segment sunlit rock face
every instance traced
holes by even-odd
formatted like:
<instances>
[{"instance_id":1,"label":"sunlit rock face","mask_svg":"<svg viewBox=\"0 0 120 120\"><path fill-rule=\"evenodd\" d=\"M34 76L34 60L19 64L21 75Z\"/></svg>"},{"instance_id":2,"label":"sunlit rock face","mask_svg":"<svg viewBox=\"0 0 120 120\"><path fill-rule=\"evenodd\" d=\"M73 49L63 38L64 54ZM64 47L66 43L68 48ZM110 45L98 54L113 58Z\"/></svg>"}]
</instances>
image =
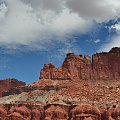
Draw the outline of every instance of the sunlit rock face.
<instances>
[{"instance_id":1,"label":"sunlit rock face","mask_svg":"<svg viewBox=\"0 0 120 120\"><path fill-rule=\"evenodd\" d=\"M65 59L61 67L57 68L52 64L51 63L47 64L45 64L43 68L40 72L40 79L51 79L55 80L56 79L65 80L74 79L93 80L109 80L120 79L120 48L114 47L116 48L113 48L108 52L97 53L92 56L92 61L91 58L87 55L81 56L83 55L77 55L73 53L69 53L67 54Z\"/></svg>"},{"instance_id":2,"label":"sunlit rock face","mask_svg":"<svg viewBox=\"0 0 120 120\"><path fill-rule=\"evenodd\" d=\"M93 79L102 79L109 80L120 79L120 48L113 48L107 53L100 53L93 55L93 74L94 72L93 76Z\"/></svg>"}]
</instances>

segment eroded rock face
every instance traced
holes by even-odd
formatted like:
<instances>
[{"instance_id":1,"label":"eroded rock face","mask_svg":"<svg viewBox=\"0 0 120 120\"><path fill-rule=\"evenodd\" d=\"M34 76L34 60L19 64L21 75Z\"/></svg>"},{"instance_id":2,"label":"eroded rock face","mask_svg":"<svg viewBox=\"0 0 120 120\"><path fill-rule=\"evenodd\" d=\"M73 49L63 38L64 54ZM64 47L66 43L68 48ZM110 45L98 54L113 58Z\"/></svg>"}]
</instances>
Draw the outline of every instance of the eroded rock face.
<instances>
[{"instance_id":1,"label":"eroded rock face","mask_svg":"<svg viewBox=\"0 0 120 120\"><path fill-rule=\"evenodd\" d=\"M0 120L5 120L7 113L7 111L4 106L0 106Z\"/></svg>"},{"instance_id":2,"label":"eroded rock face","mask_svg":"<svg viewBox=\"0 0 120 120\"><path fill-rule=\"evenodd\" d=\"M81 56L83 55L76 55L73 53L68 53L61 67L57 68L52 64L45 64L43 68L40 72L40 78L43 79L54 79L52 80L58 79L62 80L77 79L83 79L87 80L88 79L97 80L101 79L103 80L107 80L120 79L120 48L115 48L117 47L113 48L108 52L98 53L97 53L92 56L92 62L91 59L88 55Z\"/></svg>"},{"instance_id":3,"label":"eroded rock face","mask_svg":"<svg viewBox=\"0 0 120 120\"><path fill-rule=\"evenodd\" d=\"M45 116L44 113L44 106L40 105L39 105L32 107L31 112L31 120L43 120L44 116Z\"/></svg>"},{"instance_id":4,"label":"eroded rock face","mask_svg":"<svg viewBox=\"0 0 120 120\"><path fill-rule=\"evenodd\" d=\"M8 115L7 115L5 120L27 120L25 119L24 118L20 113L16 112L15 112L13 113L12 113Z\"/></svg>"},{"instance_id":5,"label":"eroded rock face","mask_svg":"<svg viewBox=\"0 0 120 120\"><path fill-rule=\"evenodd\" d=\"M0 80L0 97L2 97L2 93L10 90L11 88L21 86L25 86L25 83L17 80L15 79L8 79L4 80Z\"/></svg>"},{"instance_id":6,"label":"eroded rock face","mask_svg":"<svg viewBox=\"0 0 120 120\"><path fill-rule=\"evenodd\" d=\"M45 111L45 120L68 120L68 113L65 109L63 106L63 108L59 105L56 106L52 105L48 107Z\"/></svg>"},{"instance_id":7,"label":"eroded rock face","mask_svg":"<svg viewBox=\"0 0 120 120\"><path fill-rule=\"evenodd\" d=\"M111 118L114 120L120 120L120 107L119 107L115 109L111 112L110 117Z\"/></svg>"},{"instance_id":8,"label":"eroded rock face","mask_svg":"<svg viewBox=\"0 0 120 120\"><path fill-rule=\"evenodd\" d=\"M25 104L21 103L23 104L7 104L0 106L0 120L44 120L44 106L40 104L39 105L33 104L31 104L27 103L29 104Z\"/></svg>"},{"instance_id":9,"label":"eroded rock face","mask_svg":"<svg viewBox=\"0 0 120 120\"><path fill-rule=\"evenodd\" d=\"M1 106L0 107L0 120L68 120L68 107L66 107L63 105L56 105L44 106L40 104L25 104L21 103L23 104L8 104Z\"/></svg>"},{"instance_id":10,"label":"eroded rock face","mask_svg":"<svg viewBox=\"0 0 120 120\"><path fill-rule=\"evenodd\" d=\"M26 104L21 103L19 104L8 104L0 106L0 120L120 120L120 107L107 109L98 109L97 107L89 105L89 104L80 105L76 106L65 105L59 104L49 104L45 106L44 106L41 104L32 104L28 103Z\"/></svg>"},{"instance_id":11,"label":"eroded rock face","mask_svg":"<svg viewBox=\"0 0 120 120\"><path fill-rule=\"evenodd\" d=\"M111 49L108 53L100 53L93 55L93 74L94 72L93 76L93 79L120 79L120 48L115 48Z\"/></svg>"},{"instance_id":12,"label":"eroded rock face","mask_svg":"<svg viewBox=\"0 0 120 120\"><path fill-rule=\"evenodd\" d=\"M70 113L70 117L72 117L69 119L74 120L101 120L101 116L100 111L96 108L89 105L81 105L83 106L78 106L72 109Z\"/></svg>"},{"instance_id":13,"label":"eroded rock face","mask_svg":"<svg viewBox=\"0 0 120 120\"><path fill-rule=\"evenodd\" d=\"M100 110L101 116L101 120L109 120L110 119L110 115L107 109L102 109Z\"/></svg>"}]
</instances>

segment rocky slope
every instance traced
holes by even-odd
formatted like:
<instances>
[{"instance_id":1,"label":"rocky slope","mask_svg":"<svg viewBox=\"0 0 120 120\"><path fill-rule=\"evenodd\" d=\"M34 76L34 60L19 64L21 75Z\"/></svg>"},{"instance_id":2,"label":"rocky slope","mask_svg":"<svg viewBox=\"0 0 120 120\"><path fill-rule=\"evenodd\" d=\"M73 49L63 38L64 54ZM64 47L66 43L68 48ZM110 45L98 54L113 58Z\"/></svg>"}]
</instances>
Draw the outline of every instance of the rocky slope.
<instances>
[{"instance_id":1,"label":"rocky slope","mask_svg":"<svg viewBox=\"0 0 120 120\"><path fill-rule=\"evenodd\" d=\"M24 86L24 89L33 88L37 88L35 89L30 89L30 90L26 92L22 92L21 94L15 94L0 98L0 100L1 108L0 117L7 117L7 120L11 119L15 120L20 119L20 120L119 120L120 114L120 81L116 80L107 81L101 80L96 81L88 80L55 80L46 79L42 80L39 80L30 85L26 86ZM34 116L36 117L33 119L33 115ZM17 87L16 90L17 92ZM20 112L19 110L20 107Z\"/></svg>"},{"instance_id":2,"label":"rocky slope","mask_svg":"<svg viewBox=\"0 0 120 120\"><path fill-rule=\"evenodd\" d=\"M61 67L57 68L51 64L45 64L43 68L40 73L40 80L37 81L29 85L24 85L20 86L17 84L18 86L9 87L9 90L2 92L2 96L0 99L0 120L120 120L120 48L113 48L107 53L98 53L92 56L92 62L90 57L86 55L83 57L80 55L76 55L72 53L68 53Z\"/></svg>"},{"instance_id":3,"label":"rocky slope","mask_svg":"<svg viewBox=\"0 0 120 120\"><path fill-rule=\"evenodd\" d=\"M76 55L73 53L68 53L61 67L57 68L52 64L45 64L43 68L40 72L40 78L43 79L54 79L52 80L58 79L62 80L75 79L94 80L116 80L120 79L120 48L114 47L116 48L113 48L108 52L97 53L92 56L92 61L91 58L87 55L83 55L85 56L80 55Z\"/></svg>"}]
</instances>

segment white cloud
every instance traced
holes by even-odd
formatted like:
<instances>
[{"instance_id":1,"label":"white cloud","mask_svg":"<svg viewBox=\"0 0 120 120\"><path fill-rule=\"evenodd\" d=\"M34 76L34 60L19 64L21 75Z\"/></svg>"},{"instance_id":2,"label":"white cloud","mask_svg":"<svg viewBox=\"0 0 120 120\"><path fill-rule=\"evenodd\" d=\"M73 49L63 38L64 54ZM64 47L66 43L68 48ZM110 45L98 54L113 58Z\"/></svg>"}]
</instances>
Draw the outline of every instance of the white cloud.
<instances>
[{"instance_id":1,"label":"white cloud","mask_svg":"<svg viewBox=\"0 0 120 120\"><path fill-rule=\"evenodd\" d=\"M112 49L110 48L116 47L120 47L120 35L116 36L111 38L113 39L110 40L102 46L101 47L99 51L103 51L108 52L110 50Z\"/></svg>"},{"instance_id":2,"label":"white cloud","mask_svg":"<svg viewBox=\"0 0 120 120\"><path fill-rule=\"evenodd\" d=\"M110 30L113 29L117 30L116 31L116 32L120 32L120 23L117 23L117 24L110 26Z\"/></svg>"},{"instance_id":3,"label":"white cloud","mask_svg":"<svg viewBox=\"0 0 120 120\"><path fill-rule=\"evenodd\" d=\"M94 43L96 43L96 44L100 42L101 40L100 39L96 39L95 41L94 39Z\"/></svg>"},{"instance_id":4,"label":"white cloud","mask_svg":"<svg viewBox=\"0 0 120 120\"><path fill-rule=\"evenodd\" d=\"M3 3L1 3L0 8L0 20L2 20L5 16L5 14L8 10L5 4Z\"/></svg>"},{"instance_id":5,"label":"white cloud","mask_svg":"<svg viewBox=\"0 0 120 120\"><path fill-rule=\"evenodd\" d=\"M2 8L2 18L0 18L1 22L0 23L0 44L14 50L19 46L23 45L33 49L46 49L47 43L48 45L53 42L54 42L55 38L57 40L63 40L69 35L74 32L84 33L84 32L88 31L91 26L92 26L92 22L84 19L84 18L78 16L76 13L72 13L66 8L63 9L63 6L61 6L54 0L52 0L51 4L48 0L42 1L44 0L38 0L32 1L24 0L24 2L16 0L6 0L5 2L0 5L0 8ZM57 4L56 9L53 5ZM58 1L62 4L60 0L56 0Z\"/></svg>"},{"instance_id":6,"label":"white cloud","mask_svg":"<svg viewBox=\"0 0 120 120\"><path fill-rule=\"evenodd\" d=\"M107 21L113 18L119 17L120 9L120 1L118 0L64 0L0 0L0 46L4 46L7 48L17 50L19 46L23 46L27 48L28 49L33 49L31 50L38 49L36 50L43 49L47 49L55 40L59 40L64 43L68 37L69 35L70 37L72 33L76 33L76 32L80 34L85 33L90 30L93 24L93 20L95 20L98 22L102 22L107 20ZM98 42L100 41L96 41L94 42Z\"/></svg>"},{"instance_id":7,"label":"white cloud","mask_svg":"<svg viewBox=\"0 0 120 120\"><path fill-rule=\"evenodd\" d=\"M115 35L108 39L108 41L102 45L99 51L107 51L107 52L113 47L120 47L120 23L116 23L116 24L109 27L109 29L110 33L113 28L116 32L116 35Z\"/></svg>"}]
</instances>

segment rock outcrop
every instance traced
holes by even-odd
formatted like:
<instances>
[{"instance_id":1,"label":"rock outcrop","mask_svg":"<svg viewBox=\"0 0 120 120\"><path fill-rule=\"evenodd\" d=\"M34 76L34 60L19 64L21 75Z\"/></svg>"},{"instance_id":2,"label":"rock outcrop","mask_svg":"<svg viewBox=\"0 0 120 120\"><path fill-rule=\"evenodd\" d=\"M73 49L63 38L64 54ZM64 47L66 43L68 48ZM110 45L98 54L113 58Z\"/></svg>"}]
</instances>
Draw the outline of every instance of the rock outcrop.
<instances>
[{"instance_id":1,"label":"rock outcrop","mask_svg":"<svg viewBox=\"0 0 120 120\"><path fill-rule=\"evenodd\" d=\"M21 104L7 104L0 106L0 120L119 120L120 118L120 109L119 107L115 108L111 108L107 110L100 110L94 106L89 105L87 104L75 106L70 106L58 104L53 104L45 106L44 106L41 104L33 104L29 103L25 104L23 103Z\"/></svg>"},{"instance_id":2,"label":"rock outcrop","mask_svg":"<svg viewBox=\"0 0 120 120\"><path fill-rule=\"evenodd\" d=\"M50 105L45 111L45 120L66 120L70 117L68 117L68 112L65 108L65 106L59 105Z\"/></svg>"},{"instance_id":3,"label":"rock outcrop","mask_svg":"<svg viewBox=\"0 0 120 120\"><path fill-rule=\"evenodd\" d=\"M4 120L6 118L7 112L6 108L4 106L0 106L0 120Z\"/></svg>"},{"instance_id":4,"label":"rock outcrop","mask_svg":"<svg viewBox=\"0 0 120 120\"><path fill-rule=\"evenodd\" d=\"M96 108L89 105L81 105L83 106L78 106L72 109L70 113L71 120L95 120L93 119L97 120L101 120L101 115L100 111Z\"/></svg>"},{"instance_id":5,"label":"rock outcrop","mask_svg":"<svg viewBox=\"0 0 120 120\"><path fill-rule=\"evenodd\" d=\"M7 79L3 80L0 80L0 97L2 97L2 93L5 92L9 91L10 89L16 87L21 86L25 86L25 82L19 81L15 79Z\"/></svg>"},{"instance_id":6,"label":"rock outcrop","mask_svg":"<svg viewBox=\"0 0 120 120\"><path fill-rule=\"evenodd\" d=\"M0 120L43 120L44 118L44 106L40 104L37 105L35 104L26 103L28 104L21 103L23 104L6 104L1 106L0 109Z\"/></svg>"},{"instance_id":7,"label":"rock outcrop","mask_svg":"<svg viewBox=\"0 0 120 120\"><path fill-rule=\"evenodd\" d=\"M45 64L43 68L40 72L40 79L44 79L61 80L77 79L94 80L116 80L120 79L120 48L114 47L116 48L113 48L108 52L97 53L92 56L92 61L91 58L87 55L83 55L85 56L80 55L76 55L73 53L68 53L61 67L56 68L53 64L49 63L50 64Z\"/></svg>"}]
</instances>

